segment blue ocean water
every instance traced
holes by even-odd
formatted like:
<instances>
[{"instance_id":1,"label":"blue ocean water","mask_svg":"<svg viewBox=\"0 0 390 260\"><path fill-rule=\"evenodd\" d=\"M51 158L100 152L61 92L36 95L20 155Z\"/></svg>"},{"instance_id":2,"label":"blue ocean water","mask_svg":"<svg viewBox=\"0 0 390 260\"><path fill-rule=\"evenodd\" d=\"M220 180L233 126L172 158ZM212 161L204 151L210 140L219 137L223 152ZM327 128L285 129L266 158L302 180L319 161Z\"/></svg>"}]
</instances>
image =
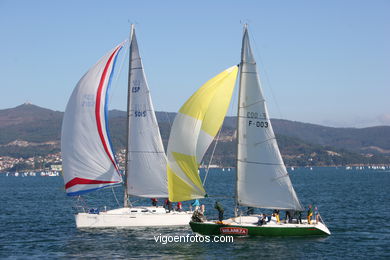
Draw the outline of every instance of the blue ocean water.
<instances>
[{"instance_id":1,"label":"blue ocean water","mask_svg":"<svg viewBox=\"0 0 390 260\"><path fill-rule=\"evenodd\" d=\"M364 258L375 259L390 259L390 172L375 170L350 170L331 168L315 168L311 171L303 168L290 172L294 187L303 205L313 204L317 205L324 220L332 233L330 237L321 237L301 238L297 237L283 238L249 237L235 238L234 243L156 243L154 236L163 235L183 235L192 234L190 227L172 228L100 229L80 230L75 228L73 213L74 199L66 196L63 187L62 177L10 177L0 174L0 259L33 259L37 258L52 259L62 258L69 259L103 258L114 259L163 257L168 258L193 258L210 259L223 257L228 258L248 257L282 259L304 259L308 258L323 259L360 259ZM226 216L232 215L235 171L212 169L208 176L206 186L210 197L201 201L206 205L206 215L215 219L218 213L212 208L216 199L220 200L224 207ZM111 189L87 194L86 201L89 207L116 208L116 202ZM150 204L149 200L135 200L135 204ZM122 199L121 187L115 190L118 199ZM189 206L185 201L184 206Z\"/></svg>"}]
</instances>

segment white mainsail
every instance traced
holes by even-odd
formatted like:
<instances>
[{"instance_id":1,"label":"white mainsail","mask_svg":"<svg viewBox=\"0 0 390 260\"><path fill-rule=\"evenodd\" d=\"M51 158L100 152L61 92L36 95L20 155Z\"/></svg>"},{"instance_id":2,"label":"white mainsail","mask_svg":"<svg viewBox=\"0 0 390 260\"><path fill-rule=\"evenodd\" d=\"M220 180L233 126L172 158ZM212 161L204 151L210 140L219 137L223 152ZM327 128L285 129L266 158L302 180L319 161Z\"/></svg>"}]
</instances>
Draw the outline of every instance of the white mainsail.
<instances>
[{"instance_id":1,"label":"white mainsail","mask_svg":"<svg viewBox=\"0 0 390 260\"><path fill-rule=\"evenodd\" d=\"M69 100L65 111L62 125L61 142L61 147L63 170L63 174L67 195L77 195L123 182L122 181L115 159L109 136L108 128L107 107L107 94L109 87L116 58L124 43L122 43L104 56L80 79Z\"/></svg>"},{"instance_id":2,"label":"white mainsail","mask_svg":"<svg viewBox=\"0 0 390 260\"><path fill-rule=\"evenodd\" d=\"M166 167L167 161L151 98L139 52L138 46L134 29L133 28L130 50L130 87L129 112L129 141L128 139L127 188L128 194L141 197L168 197L167 184Z\"/></svg>"},{"instance_id":3,"label":"white mainsail","mask_svg":"<svg viewBox=\"0 0 390 260\"><path fill-rule=\"evenodd\" d=\"M293 188L285 166L280 153L271 123L261 88L255 60L250 45L247 28L245 25L243 37L240 70L240 84L239 97L238 120L237 182L237 201L239 205L262 208L279 209L286 209L303 210Z\"/></svg>"}]
</instances>

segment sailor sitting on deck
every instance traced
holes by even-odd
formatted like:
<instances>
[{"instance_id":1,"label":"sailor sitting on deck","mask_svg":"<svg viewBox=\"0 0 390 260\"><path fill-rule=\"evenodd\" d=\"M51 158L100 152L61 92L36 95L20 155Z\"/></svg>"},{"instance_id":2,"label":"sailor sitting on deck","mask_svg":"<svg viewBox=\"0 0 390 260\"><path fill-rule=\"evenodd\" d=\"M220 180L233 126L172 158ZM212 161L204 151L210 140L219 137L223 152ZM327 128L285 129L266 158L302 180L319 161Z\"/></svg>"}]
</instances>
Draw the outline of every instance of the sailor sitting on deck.
<instances>
[{"instance_id":1,"label":"sailor sitting on deck","mask_svg":"<svg viewBox=\"0 0 390 260\"><path fill-rule=\"evenodd\" d=\"M177 204L176 211L181 212L182 210L182 202L178 202Z\"/></svg>"},{"instance_id":2,"label":"sailor sitting on deck","mask_svg":"<svg viewBox=\"0 0 390 260\"><path fill-rule=\"evenodd\" d=\"M271 218L267 218L267 215L263 213L259 219L258 225L264 225L271 220L269 219Z\"/></svg>"},{"instance_id":3,"label":"sailor sitting on deck","mask_svg":"<svg viewBox=\"0 0 390 260\"><path fill-rule=\"evenodd\" d=\"M285 223L292 223L292 221L294 213L292 211L286 210Z\"/></svg>"},{"instance_id":4,"label":"sailor sitting on deck","mask_svg":"<svg viewBox=\"0 0 390 260\"><path fill-rule=\"evenodd\" d=\"M295 211L294 216L295 220L296 218L297 224L302 224L302 212L300 211Z\"/></svg>"},{"instance_id":5,"label":"sailor sitting on deck","mask_svg":"<svg viewBox=\"0 0 390 260\"><path fill-rule=\"evenodd\" d=\"M166 199L164 204L164 208L169 210L167 211L170 212L172 211L172 202L168 200L170 199Z\"/></svg>"},{"instance_id":6,"label":"sailor sitting on deck","mask_svg":"<svg viewBox=\"0 0 390 260\"><path fill-rule=\"evenodd\" d=\"M247 214L249 215L253 215L254 213L254 207L248 207L247 210Z\"/></svg>"},{"instance_id":7,"label":"sailor sitting on deck","mask_svg":"<svg viewBox=\"0 0 390 260\"><path fill-rule=\"evenodd\" d=\"M205 216L204 215L204 205L202 205L201 209L198 209L194 211L192 216L191 221L196 222L205 222L207 220ZM203 207L203 211L202 209Z\"/></svg>"},{"instance_id":8,"label":"sailor sitting on deck","mask_svg":"<svg viewBox=\"0 0 390 260\"><path fill-rule=\"evenodd\" d=\"M279 210L274 210L272 215L275 219L278 224L280 223L280 219Z\"/></svg>"}]
</instances>

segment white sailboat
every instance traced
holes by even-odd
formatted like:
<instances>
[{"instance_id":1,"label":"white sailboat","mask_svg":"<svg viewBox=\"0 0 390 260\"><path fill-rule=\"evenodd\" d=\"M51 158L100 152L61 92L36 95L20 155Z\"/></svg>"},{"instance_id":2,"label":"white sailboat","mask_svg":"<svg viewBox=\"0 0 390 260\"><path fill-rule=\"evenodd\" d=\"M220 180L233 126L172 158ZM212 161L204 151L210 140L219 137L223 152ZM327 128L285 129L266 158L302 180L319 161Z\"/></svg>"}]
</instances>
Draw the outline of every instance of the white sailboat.
<instances>
[{"instance_id":1,"label":"white sailboat","mask_svg":"<svg viewBox=\"0 0 390 260\"><path fill-rule=\"evenodd\" d=\"M108 129L108 93L118 52L125 46L126 42L121 43L98 61L79 81L70 98L65 111L62 128L61 147L63 166L63 174L67 196L79 196L84 193L124 183L125 188L124 207L106 211L94 211L82 212L75 215L77 228L98 227L170 226L188 225L192 212L183 212L169 211L162 207L150 206L143 206L133 207L129 201L129 196L152 198L167 198L166 158L151 98L138 48L134 27L132 25L129 58L129 65L127 123L127 138L125 174L122 178L113 150Z\"/></svg>"},{"instance_id":2,"label":"white sailboat","mask_svg":"<svg viewBox=\"0 0 390 260\"><path fill-rule=\"evenodd\" d=\"M305 220L301 223L285 223L272 221L264 225L260 225L262 216L258 215L243 216L238 214L238 206L299 212L303 210L291 182L279 150L269 117L264 97L261 88L255 60L250 45L247 27L245 24L242 45L240 69L237 133L238 138L237 157L237 173L235 198L236 202L235 217L221 221L189 222L193 231L205 235L221 235L225 234L238 235L269 236L289 236L330 235L329 230L322 221L309 223ZM220 118L226 115L226 106L230 101L232 91L237 75L238 66L234 66L216 77L221 78L225 72L231 75L230 80L216 90L203 86L184 104L174 121L168 146L168 173L169 193L171 201L177 201L189 199L197 199L206 197L206 193L198 175L194 174L206 150L222 123ZM195 126L201 127L200 131L189 131L179 134L184 124L189 125L192 121ZM227 103L220 102L218 94L228 99ZM193 140L193 144L189 145L179 140ZM206 103L207 97L213 101L209 104Z\"/></svg>"}]
</instances>

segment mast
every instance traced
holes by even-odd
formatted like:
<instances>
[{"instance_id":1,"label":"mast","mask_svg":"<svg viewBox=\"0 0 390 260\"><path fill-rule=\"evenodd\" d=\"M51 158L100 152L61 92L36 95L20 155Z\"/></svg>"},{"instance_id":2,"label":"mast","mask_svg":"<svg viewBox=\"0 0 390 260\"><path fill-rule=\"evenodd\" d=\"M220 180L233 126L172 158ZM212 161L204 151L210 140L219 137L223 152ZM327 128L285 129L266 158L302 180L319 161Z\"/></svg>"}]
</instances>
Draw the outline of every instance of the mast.
<instances>
[{"instance_id":1,"label":"mast","mask_svg":"<svg viewBox=\"0 0 390 260\"><path fill-rule=\"evenodd\" d=\"M271 123L268 112L265 99L262 90L259 75L253 53L250 44L247 25L245 23L244 28L242 44L239 93L239 99L237 134L237 171L236 194L236 204L242 206L273 209L287 209L298 210L302 209L291 182L284 164Z\"/></svg>"},{"instance_id":2,"label":"mast","mask_svg":"<svg viewBox=\"0 0 390 260\"><path fill-rule=\"evenodd\" d=\"M128 76L128 80L127 111L127 116L126 137L126 153L125 160L124 189L124 207L129 207L129 201L128 203L129 196L127 186L128 169L129 153L128 147L130 142L129 137L129 123L131 114L130 107L131 84L131 70L132 50L131 52L132 44L132 37L134 33L135 27L134 29L134 24L131 24L130 36L129 47L129 61Z\"/></svg>"},{"instance_id":3,"label":"mast","mask_svg":"<svg viewBox=\"0 0 390 260\"><path fill-rule=\"evenodd\" d=\"M244 37L247 31L247 24L244 24L244 29L242 43L241 55L241 59L239 67L240 73L238 96L238 102L236 129L236 138L237 142L236 147L236 173L235 200L235 207L234 212L236 218L238 215L238 168L238 164L239 138L239 133L240 129L239 125L240 107L241 94L242 74L243 63L244 51Z\"/></svg>"}]
</instances>

